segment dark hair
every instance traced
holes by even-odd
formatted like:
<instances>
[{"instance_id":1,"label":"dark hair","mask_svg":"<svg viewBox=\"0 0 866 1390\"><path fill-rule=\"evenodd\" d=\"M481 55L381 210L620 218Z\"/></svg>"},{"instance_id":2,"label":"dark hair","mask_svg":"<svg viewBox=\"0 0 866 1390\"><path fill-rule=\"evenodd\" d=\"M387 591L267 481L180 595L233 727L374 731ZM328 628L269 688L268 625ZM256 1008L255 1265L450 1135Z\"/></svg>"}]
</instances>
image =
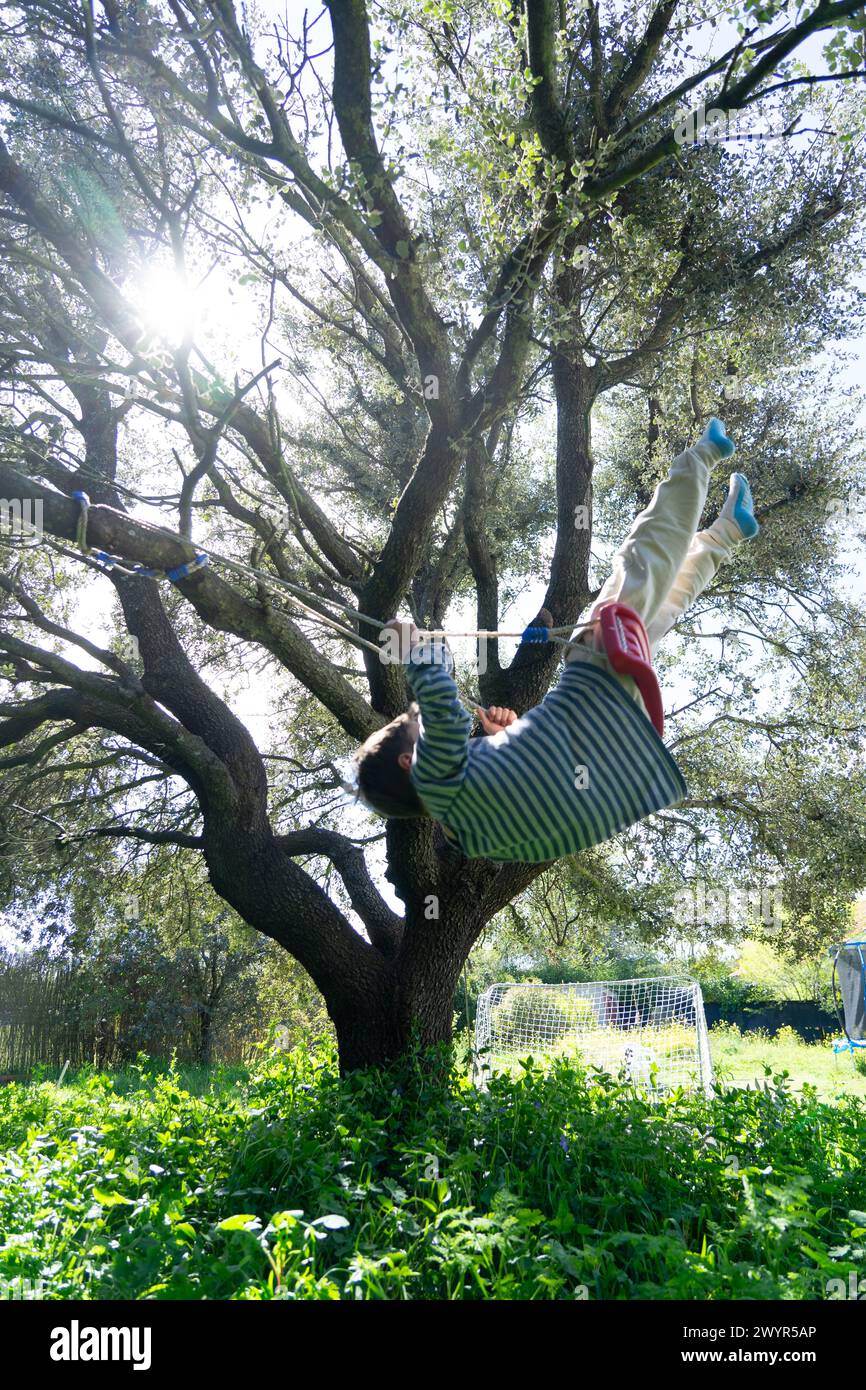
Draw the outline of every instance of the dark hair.
<instances>
[{"instance_id":1,"label":"dark hair","mask_svg":"<svg viewBox=\"0 0 866 1390\"><path fill-rule=\"evenodd\" d=\"M417 738L418 705L413 703L407 711L369 737L354 756L359 796L369 807L384 816L396 818L422 817L428 814L413 784L408 770L400 766L398 758L401 753L413 751Z\"/></svg>"}]
</instances>

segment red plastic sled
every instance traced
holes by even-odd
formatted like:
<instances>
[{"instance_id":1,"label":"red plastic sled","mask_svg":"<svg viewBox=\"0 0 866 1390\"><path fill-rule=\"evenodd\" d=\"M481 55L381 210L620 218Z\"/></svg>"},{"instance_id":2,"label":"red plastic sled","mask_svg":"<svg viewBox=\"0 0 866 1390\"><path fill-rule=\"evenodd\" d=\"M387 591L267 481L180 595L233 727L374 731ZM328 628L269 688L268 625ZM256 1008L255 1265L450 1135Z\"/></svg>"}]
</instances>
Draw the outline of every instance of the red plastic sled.
<instances>
[{"instance_id":1,"label":"red plastic sled","mask_svg":"<svg viewBox=\"0 0 866 1390\"><path fill-rule=\"evenodd\" d=\"M605 605L599 612L598 616L603 643L612 668L619 673L631 676L636 682L651 721L661 737L664 731L664 718L662 697L657 677L653 668L645 625L637 613L625 604L613 602Z\"/></svg>"}]
</instances>

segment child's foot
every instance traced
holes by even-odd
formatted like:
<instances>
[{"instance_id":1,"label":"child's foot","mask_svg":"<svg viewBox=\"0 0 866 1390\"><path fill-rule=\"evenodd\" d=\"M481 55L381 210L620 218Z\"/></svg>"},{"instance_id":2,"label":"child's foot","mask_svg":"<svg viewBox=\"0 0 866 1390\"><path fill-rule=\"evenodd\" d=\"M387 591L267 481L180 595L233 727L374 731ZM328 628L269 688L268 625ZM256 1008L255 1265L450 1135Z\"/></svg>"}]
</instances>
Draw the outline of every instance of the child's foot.
<instances>
[{"instance_id":1,"label":"child's foot","mask_svg":"<svg viewBox=\"0 0 866 1390\"><path fill-rule=\"evenodd\" d=\"M752 539L760 532L760 526L754 514L754 504L749 482L742 473L731 473L728 496L720 513L720 518L733 522L744 539Z\"/></svg>"},{"instance_id":2,"label":"child's foot","mask_svg":"<svg viewBox=\"0 0 866 1390\"><path fill-rule=\"evenodd\" d=\"M735 453L736 447L733 441L726 435L723 423L716 417L712 417L697 444L697 448L710 455L714 463L731 456Z\"/></svg>"}]
</instances>

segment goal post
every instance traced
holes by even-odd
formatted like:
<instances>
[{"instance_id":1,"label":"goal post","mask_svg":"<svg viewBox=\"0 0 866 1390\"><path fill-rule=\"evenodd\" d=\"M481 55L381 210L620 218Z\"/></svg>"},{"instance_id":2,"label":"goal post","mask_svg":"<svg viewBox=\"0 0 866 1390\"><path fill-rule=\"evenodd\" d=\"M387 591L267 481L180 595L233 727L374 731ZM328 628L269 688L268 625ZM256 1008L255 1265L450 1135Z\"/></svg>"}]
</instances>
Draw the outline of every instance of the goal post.
<instances>
[{"instance_id":1,"label":"goal post","mask_svg":"<svg viewBox=\"0 0 866 1390\"><path fill-rule=\"evenodd\" d=\"M561 1057L572 1057L651 1092L667 1092L679 1087L709 1091L714 1081L703 999L698 982L684 975L621 980L548 984L512 982L491 985L479 998L476 1019L474 1055L476 1080L482 1085L491 1073L510 1069L529 1056L540 1062Z\"/></svg>"}]
</instances>

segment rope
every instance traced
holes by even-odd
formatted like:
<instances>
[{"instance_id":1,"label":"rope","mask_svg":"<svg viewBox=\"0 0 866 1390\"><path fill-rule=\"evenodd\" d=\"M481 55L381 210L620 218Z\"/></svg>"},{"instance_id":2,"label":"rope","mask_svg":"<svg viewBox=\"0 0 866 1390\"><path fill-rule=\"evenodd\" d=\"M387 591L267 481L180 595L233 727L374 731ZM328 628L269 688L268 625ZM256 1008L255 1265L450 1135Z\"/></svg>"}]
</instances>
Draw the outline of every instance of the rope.
<instances>
[{"instance_id":1,"label":"rope","mask_svg":"<svg viewBox=\"0 0 866 1390\"><path fill-rule=\"evenodd\" d=\"M85 554L88 550L86 534L87 530L87 522L90 503L88 495L79 489L72 493L72 497L79 502L80 508L76 532L76 543L79 549Z\"/></svg>"},{"instance_id":2,"label":"rope","mask_svg":"<svg viewBox=\"0 0 866 1390\"><path fill-rule=\"evenodd\" d=\"M206 547L202 547L201 554L245 577L254 576L265 584L276 584L300 597L311 598L319 603L326 602L351 619L362 621L380 629L387 624L380 620L331 598L324 600L318 595L286 580L231 560ZM518 638L535 642L554 641L595 624L589 622L551 627L547 629L530 627L521 632L494 630L455 632L443 630L421 630L420 635L426 637ZM150 500L102 473L82 465L81 470L101 482L111 481L113 487L134 501ZM117 557L107 556L106 560L111 560L123 574L137 574L143 577L167 577L168 571L149 570L143 566L130 569L123 567ZM364 640L354 633L338 626L337 630L360 645L364 645ZM326 623L328 619L317 610L305 608L312 619ZM71 495L89 507L90 503L86 493L76 491ZM547 637L525 637L525 633L537 632L547 632ZM98 559L105 556L104 552L90 551ZM373 650L379 652L380 648L367 644ZM567 647L571 642L565 641L559 644ZM83 523L86 529L86 515Z\"/></svg>"},{"instance_id":3,"label":"rope","mask_svg":"<svg viewBox=\"0 0 866 1390\"><path fill-rule=\"evenodd\" d=\"M116 571L127 576L156 579L165 578L175 583L209 564L209 557L204 551L196 553L193 559L169 569L161 569L140 565L130 567L124 564L119 557L89 546L87 539L87 526L90 503L89 497L83 490L77 490L72 493L72 498L80 503L80 510L76 531L76 545L83 554L92 556L103 568L106 572Z\"/></svg>"},{"instance_id":4,"label":"rope","mask_svg":"<svg viewBox=\"0 0 866 1390\"><path fill-rule=\"evenodd\" d=\"M164 578L176 583L212 562L246 578L250 578L277 593L286 590L292 595L294 604L313 620L330 628L346 640L379 656L382 648L304 601L310 599L317 603L326 602L353 620L362 621L382 631L388 623L332 599L324 600L317 594L279 576L271 575L252 566L244 565L203 546L191 560L169 569L159 569L143 565L128 567L116 556L89 546L87 540L87 527L90 499L84 491L77 490L71 495L81 506L76 532L76 544L81 553L92 556L107 572L116 572L131 577L159 579ZM566 647L572 644L564 635L593 625L584 623L560 627L528 626L520 632L495 630L449 631L442 629L420 629L418 635L422 638L469 638L482 639L519 638L522 644L543 644L550 642Z\"/></svg>"}]
</instances>

